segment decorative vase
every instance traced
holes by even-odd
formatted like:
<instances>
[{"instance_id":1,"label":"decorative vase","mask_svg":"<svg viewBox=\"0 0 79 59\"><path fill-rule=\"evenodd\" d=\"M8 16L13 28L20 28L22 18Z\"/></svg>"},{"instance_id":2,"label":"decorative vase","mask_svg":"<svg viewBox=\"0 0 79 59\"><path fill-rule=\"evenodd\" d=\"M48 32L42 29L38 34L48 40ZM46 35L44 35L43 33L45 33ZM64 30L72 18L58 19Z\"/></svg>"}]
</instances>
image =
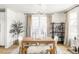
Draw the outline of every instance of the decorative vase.
<instances>
[{"instance_id":1,"label":"decorative vase","mask_svg":"<svg viewBox=\"0 0 79 59\"><path fill-rule=\"evenodd\" d=\"M77 52L77 48L75 47L74 46L74 51Z\"/></svg>"}]
</instances>

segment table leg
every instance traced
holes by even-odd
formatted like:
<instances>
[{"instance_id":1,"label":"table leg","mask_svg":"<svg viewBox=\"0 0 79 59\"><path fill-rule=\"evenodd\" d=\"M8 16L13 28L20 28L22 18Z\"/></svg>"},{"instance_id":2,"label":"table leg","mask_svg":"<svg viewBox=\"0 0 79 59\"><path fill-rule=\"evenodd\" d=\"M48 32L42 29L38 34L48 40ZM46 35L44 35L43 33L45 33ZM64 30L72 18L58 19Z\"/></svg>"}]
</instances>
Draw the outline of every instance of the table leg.
<instances>
[{"instance_id":1,"label":"table leg","mask_svg":"<svg viewBox=\"0 0 79 59\"><path fill-rule=\"evenodd\" d=\"M54 42L53 47L54 55L56 52L56 42Z\"/></svg>"}]
</instances>

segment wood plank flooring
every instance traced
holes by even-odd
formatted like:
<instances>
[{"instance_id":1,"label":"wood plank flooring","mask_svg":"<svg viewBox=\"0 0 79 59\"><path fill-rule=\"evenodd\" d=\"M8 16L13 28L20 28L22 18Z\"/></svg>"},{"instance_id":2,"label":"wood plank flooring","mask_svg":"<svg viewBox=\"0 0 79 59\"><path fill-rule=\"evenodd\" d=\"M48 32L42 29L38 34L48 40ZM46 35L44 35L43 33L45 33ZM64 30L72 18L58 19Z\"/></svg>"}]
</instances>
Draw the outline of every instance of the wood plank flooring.
<instances>
[{"instance_id":1,"label":"wood plank flooring","mask_svg":"<svg viewBox=\"0 0 79 59\"><path fill-rule=\"evenodd\" d=\"M0 47L0 54L11 54L11 53L13 50L18 48L18 45L14 45L9 48L6 48ZM67 50L69 48L61 44L58 44L58 48L60 48L62 52L62 54L70 54L72 53ZM15 52L14 54L16 54Z\"/></svg>"}]
</instances>

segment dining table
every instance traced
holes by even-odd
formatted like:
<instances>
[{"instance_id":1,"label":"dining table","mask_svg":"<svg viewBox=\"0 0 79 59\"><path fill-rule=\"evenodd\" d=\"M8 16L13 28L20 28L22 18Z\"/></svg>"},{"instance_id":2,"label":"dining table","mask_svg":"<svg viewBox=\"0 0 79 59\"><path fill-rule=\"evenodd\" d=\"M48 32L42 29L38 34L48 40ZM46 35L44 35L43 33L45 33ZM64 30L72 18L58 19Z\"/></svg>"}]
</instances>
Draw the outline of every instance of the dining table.
<instances>
[{"instance_id":1,"label":"dining table","mask_svg":"<svg viewBox=\"0 0 79 59\"><path fill-rule=\"evenodd\" d=\"M51 38L35 38L29 37L25 37L22 39L21 46L21 53L24 54L26 53L27 55L27 50L29 47L30 46L35 45L46 44L44 45L52 44L53 48L50 47L49 49L54 49L52 51L54 52L51 54L55 54L56 52L56 47L55 40ZM51 53L51 52L50 51L50 53Z\"/></svg>"}]
</instances>

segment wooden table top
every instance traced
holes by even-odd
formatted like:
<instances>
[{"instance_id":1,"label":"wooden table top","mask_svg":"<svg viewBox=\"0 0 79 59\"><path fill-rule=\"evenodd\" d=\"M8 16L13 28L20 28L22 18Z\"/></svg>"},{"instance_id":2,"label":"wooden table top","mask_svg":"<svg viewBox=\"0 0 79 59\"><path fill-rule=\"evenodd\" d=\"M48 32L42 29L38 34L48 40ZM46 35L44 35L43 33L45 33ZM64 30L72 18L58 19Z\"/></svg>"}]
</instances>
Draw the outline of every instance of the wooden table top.
<instances>
[{"instance_id":1,"label":"wooden table top","mask_svg":"<svg viewBox=\"0 0 79 59\"><path fill-rule=\"evenodd\" d=\"M40 39L39 38L37 39L36 40L30 37L26 37L24 38L23 38L22 42L54 42L54 40L52 38Z\"/></svg>"}]
</instances>

